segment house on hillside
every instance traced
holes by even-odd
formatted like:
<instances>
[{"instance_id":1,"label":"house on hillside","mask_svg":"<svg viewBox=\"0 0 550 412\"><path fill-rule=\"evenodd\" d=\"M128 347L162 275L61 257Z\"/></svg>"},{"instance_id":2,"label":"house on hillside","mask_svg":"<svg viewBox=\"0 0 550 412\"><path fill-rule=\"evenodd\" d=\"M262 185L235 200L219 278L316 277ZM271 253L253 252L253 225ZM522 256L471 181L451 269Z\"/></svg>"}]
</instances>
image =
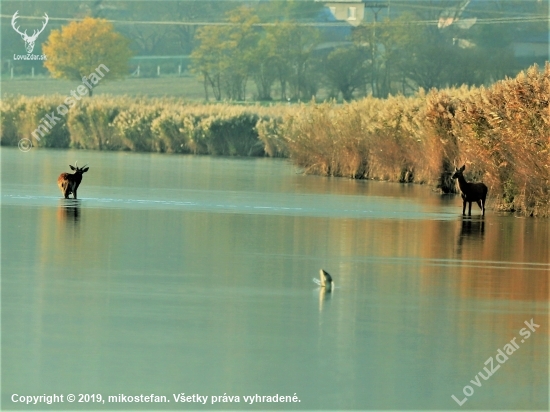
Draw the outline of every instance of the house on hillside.
<instances>
[{"instance_id":1,"label":"house on hillside","mask_svg":"<svg viewBox=\"0 0 550 412\"><path fill-rule=\"evenodd\" d=\"M379 16L380 11L388 9L389 1L355 0L314 0L323 4L325 6L315 20L322 25L319 26L323 40L318 49L332 49L351 44L351 35L354 28L365 22L379 19L383 16Z\"/></svg>"},{"instance_id":2,"label":"house on hillside","mask_svg":"<svg viewBox=\"0 0 550 412\"><path fill-rule=\"evenodd\" d=\"M363 0L335 0L324 2L325 6L336 20L340 21L344 21L348 23L353 26L357 26L363 21L365 13L365 6Z\"/></svg>"},{"instance_id":3,"label":"house on hillside","mask_svg":"<svg viewBox=\"0 0 550 412\"><path fill-rule=\"evenodd\" d=\"M535 62L542 66L545 61L550 60L549 56L550 54L550 45L549 41L550 33L543 33L543 34L527 36L513 41L511 46L514 52L515 57L522 61Z\"/></svg>"},{"instance_id":4,"label":"house on hillside","mask_svg":"<svg viewBox=\"0 0 550 412\"><path fill-rule=\"evenodd\" d=\"M352 30L361 24L367 22L380 21L386 18L395 18L411 6L403 2L392 2L388 0L315 0L325 6L315 21L323 23L320 27L323 34L323 40L318 49L332 49L350 44ZM473 27L477 27L481 24L498 24L511 23L504 18L513 19L517 17L517 5L509 5L505 3L497 10L492 2L481 0L432 0L429 6L421 9L431 10L432 15L427 19L433 19L439 30L443 31L452 30L453 34L453 44L458 47L464 49L477 47L477 39L473 39L469 32ZM542 66L549 58L549 39L550 33L536 34L526 26L511 25L510 31L513 35L514 39L510 45L513 51L514 57L525 65L529 65L535 62ZM526 2L522 8L520 16L525 16L526 19L538 17L541 13L536 4Z\"/></svg>"},{"instance_id":5,"label":"house on hillside","mask_svg":"<svg viewBox=\"0 0 550 412\"><path fill-rule=\"evenodd\" d=\"M342 45L349 44L351 40L352 30L352 26L337 20L330 10L325 6L316 17L315 21L319 24L318 29L321 34L321 43L320 48L333 48Z\"/></svg>"},{"instance_id":6,"label":"house on hillside","mask_svg":"<svg viewBox=\"0 0 550 412\"><path fill-rule=\"evenodd\" d=\"M356 0L315 0L315 1L324 3L325 6L336 20L342 22L346 22L352 26L357 26L368 19L369 8L372 12L376 20L378 12L383 9L387 9L389 5L389 1Z\"/></svg>"}]
</instances>

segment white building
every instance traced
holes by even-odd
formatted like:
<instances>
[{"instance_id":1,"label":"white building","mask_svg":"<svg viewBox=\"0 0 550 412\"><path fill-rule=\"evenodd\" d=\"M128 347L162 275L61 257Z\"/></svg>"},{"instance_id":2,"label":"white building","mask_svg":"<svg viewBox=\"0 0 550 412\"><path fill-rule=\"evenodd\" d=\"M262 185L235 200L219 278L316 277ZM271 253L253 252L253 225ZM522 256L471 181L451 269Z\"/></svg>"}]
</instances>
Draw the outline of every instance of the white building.
<instances>
[{"instance_id":1,"label":"white building","mask_svg":"<svg viewBox=\"0 0 550 412\"><path fill-rule=\"evenodd\" d=\"M365 0L314 0L323 3L337 20L347 22L353 26L358 26L365 18Z\"/></svg>"}]
</instances>

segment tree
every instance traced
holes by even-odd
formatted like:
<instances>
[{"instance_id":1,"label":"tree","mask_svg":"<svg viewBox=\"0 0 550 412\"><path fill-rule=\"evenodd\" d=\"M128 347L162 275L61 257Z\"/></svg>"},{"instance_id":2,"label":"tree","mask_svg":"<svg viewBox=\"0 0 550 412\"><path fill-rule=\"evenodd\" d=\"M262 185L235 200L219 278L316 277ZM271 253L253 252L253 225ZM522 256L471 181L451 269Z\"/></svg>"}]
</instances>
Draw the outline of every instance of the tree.
<instances>
[{"instance_id":1,"label":"tree","mask_svg":"<svg viewBox=\"0 0 550 412\"><path fill-rule=\"evenodd\" d=\"M253 63L252 76L256 85L258 93L257 100L272 100L271 92L273 84L276 81L277 77L276 59L273 53L273 45L268 37L264 35L260 40L255 55L255 62Z\"/></svg>"},{"instance_id":2,"label":"tree","mask_svg":"<svg viewBox=\"0 0 550 412\"><path fill-rule=\"evenodd\" d=\"M224 75L225 66L224 49L225 27L221 26L207 26L198 30L196 37L200 45L191 53L192 64L191 71L196 74L202 76L205 95L205 100L208 100L208 85L212 88L215 100L221 100L222 94L222 75Z\"/></svg>"},{"instance_id":3,"label":"tree","mask_svg":"<svg viewBox=\"0 0 550 412\"><path fill-rule=\"evenodd\" d=\"M192 71L202 76L205 86L205 95L207 91L207 85L210 84L217 100L221 99L222 90L229 99L244 100L246 96L246 85L255 64L255 53L257 49L258 35L254 26L258 22L258 18L253 13L252 9L244 6L231 11L227 15L227 21L231 24L219 26L207 26L198 30L197 39L201 44L191 53L192 63Z\"/></svg>"},{"instance_id":4,"label":"tree","mask_svg":"<svg viewBox=\"0 0 550 412\"><path fill-rule=\"evenodd\" d=\"M285 100L287 96L287 88L292 88L292 97L297 99L301 96L308 98L317 93L318 85L318 76L315 72L318 68L312 57L313 48L318 44L318 29L299 27L294 21L315 21L315 18L324 7L322 2L291 0L261 1L255 9L258 16L262 22L269 23L261 33L261 39L254 57L253 77L258 90L258 99L263 100L270 100L272 86L277 80L280 85L281 99Z\"/></svg>"},{"instance_id":5,"label":"tree","mask_svg":"<svg viewBox=\"0 0 550 412\"><path fill-rule=\"evenodd\" d=\"M356 45L369 49L368 61L363 64L368 72L366 74L370 81L373 96L380 97L385 97L397 91L391 84L399 81L403 87L413 59L412 51L424 42L423 27L409 23L417 19L413 14L405 13L399 17L393 20L386 19L380 22L364 23L353 32L353 40Z\"/></svg>"},{"instance_id":6,"label":"tree","mask_svg":"<svg viewBox=\"0 0 550 412\"><path fill-rule=\"evenodd\" d=\"M292 97L298 100L302 95L309 99L316 86L314 81L310 76L315 69L315 65L312 60L313 51L319 42L319 32L315 28L300 26L292 22L282 22L266 28L266 44L269 44L271 48L271 60L276 71L278 80L281 88L281 98L286 100L287 94L287 85L290 86Z\"/></svg>"},{"instance_id":7,"label":"tree","mask_svg":"<svg viewBox=\"0 0 550 412\"><path fill-rule=\"evenodd\" d=\"M87 81L91 88L88 95L92 96L93 88L99 83L92 75L90 80L85 77L93 73L101 64L108 68L108 79L122 78L128 74L128 63L131 53L128 40L114 30L113 25L105 20L87 17L82 22L73 22L59 30L52 30L47 41L43 46L43 51L48 57L44 64L54 78L63 78L71 80Z\"/></svg>"},{"instance_id":8,"label":"tree","mask_svg":"<svg viewBox=\"0 0 550 412\"><path fill-rule=\"evenodd\" d=\"M172 17L170 18L182 22L192 22L194 23L207 21L212 22L219 22L227 12L235 7L234 2L206 0L184 0L186 1L163 2L163 7L168 7ZM180 46L180 50L185 54L190 54L193 50L195 38L198 27L193 24L187 25L177 25L172 28L175 37ZM158 3L151 3L157 8L159 7ZM136 7L132 4L132 8Z\"/></svg>"},{"instance_id":9,"label":"tree","mask_svg":"<svg viewBox=\"0 0 550 412\"><path fill-rule=\"evenodd\" d=\"M226 91L229 98L237 100L245 100L246 96L246 86L256 61L256 53L259 37L255 25L260 22L251 7L242 6L228 13L228 21L233 24L227 26L228 34L225 44L229 59L227 63L229 72L226 78Z\"/></svg>"},{"instance_id":10,"label":"tree","mask_svg":"<svg viewBox=\"0 0 550 412\"><path fill-rule=\"evenodd\" d=\"M342 94L343 99L348 101L353 98L353 93L365 85L365 75L363 65L366 59L367 49L357 46L341 48L334 49L327 57L325 64L326 69L325 74L328 84Z\"/></svg>"},{"instance_id":11,"label":"tree","mask_svg":"<svg viewBox=\"0 0 550 412\"><path fill-rule=\"evenodd\" d=\"M424 43L418 44L408 50L410 58L407 62L407 66L403 68L408 78L412 80L417 86L428 90L432 88L442 88L448 86L449 74L452 69L454 58L453 50L450 45L436 39L429 39Z\"/></svg>"}]
</instances>

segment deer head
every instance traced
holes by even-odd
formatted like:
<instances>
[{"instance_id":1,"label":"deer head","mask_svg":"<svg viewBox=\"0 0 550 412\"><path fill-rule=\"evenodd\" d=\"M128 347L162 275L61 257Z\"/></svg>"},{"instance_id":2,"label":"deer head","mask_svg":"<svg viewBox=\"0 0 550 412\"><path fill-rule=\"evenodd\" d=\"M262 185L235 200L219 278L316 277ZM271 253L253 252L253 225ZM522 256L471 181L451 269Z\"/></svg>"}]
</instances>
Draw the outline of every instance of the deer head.
<instances>
[{"instance_id":1,"label":"deer head","mask_svg":"<svg viewBox=\"0 0 550 412\"><path fill-rule=\"evenodd\" d=\"M461 168L457 168L455 165L455 170L453 175L452 176L453 179L456 179L460 177L461 175L463 178L463 173L465 169L465 165L464 164Z\"/></svg>"},{"instance_id":2,"label":"deer head","mask_svg":"<svg viewBox=\"0 0 550 412\"><path fill-rule=\"evenodd\" d=\"M69 165L71 169L71 170L75 171L75 174L82 174L88 171L89 169L90 168L86 167L87 165L87 164L80 168L77 165L77 161L75 161L75 166Z\"/></svg>"},{"instance_id":3,"label":"deer head","mask_svg":"<svg viewBox=\"0 0 550 412\"><path fill-rule=\"evenodd\" d=\"M27 35L26 30L24 32L20 32L19 27L16 27L16 20L19 16L18 15L18 10L13 16L11 23L14 30L19 33L25 42L25 46L27 53L31 54L34 48L35 42L39 34L43 31L49 20L49 16L45 13L44 18L45 16L45 22L40 30L34 30L32 35L30 36Z\"/></svg>"}]
</instances>

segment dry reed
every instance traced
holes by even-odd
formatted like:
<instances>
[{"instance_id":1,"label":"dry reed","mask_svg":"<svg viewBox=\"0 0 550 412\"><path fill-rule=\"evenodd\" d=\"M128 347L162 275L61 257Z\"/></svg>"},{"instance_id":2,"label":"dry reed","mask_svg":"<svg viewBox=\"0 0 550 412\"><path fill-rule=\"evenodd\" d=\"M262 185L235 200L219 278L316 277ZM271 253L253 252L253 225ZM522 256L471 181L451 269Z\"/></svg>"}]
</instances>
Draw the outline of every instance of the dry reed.
<instances>
[{"instance_id":1,"label":"dry reed","mask_svg":"<svg viewBox=\"0 0 550 412\"><path fill-rule=\"evenodd\" d=\"M415 97L391 96L386 99L368 98L340 105L333 102L264 106L240 106L229 104L199 105L172 98L156 99L101 96L84 99L65 116L65 121L57 125L35 145L46 147L71 147L102 150L125 150L226 155L288 157L307 173L406 182L429 183L447 192L456 190L455 183L449 179L454 167L466 163L467 178L472 181L483 180L489 187L494 207L530 216L550 216L550 63L542 71L535 65L513 79L502 80L489 87L420 91ZM53 111L62 103L63 96L44 97L7 97L0 102L1 125L0 145L16 145L21 138L29 137L44 115Z\"/></svg>"}]
</instances>

